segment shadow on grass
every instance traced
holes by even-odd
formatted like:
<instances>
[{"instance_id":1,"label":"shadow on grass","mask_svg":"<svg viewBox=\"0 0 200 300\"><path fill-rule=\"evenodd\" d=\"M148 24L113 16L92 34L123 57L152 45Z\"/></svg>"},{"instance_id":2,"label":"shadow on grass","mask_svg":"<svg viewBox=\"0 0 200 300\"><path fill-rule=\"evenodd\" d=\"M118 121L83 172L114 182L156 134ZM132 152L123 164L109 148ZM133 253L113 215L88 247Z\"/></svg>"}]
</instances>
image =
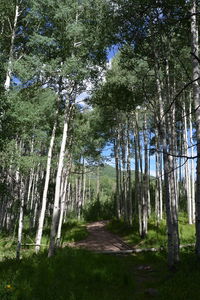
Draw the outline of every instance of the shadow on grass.
<instances>
[{"instance_id":1,"label":"shadow on grass","mask_svg":"<svg viewBox=\"0 0 200 300\"><path fill-rule=\"evenodd\" d=\"M181 257L182 261L177 272L171 274L168 270L166 262L166 253L144 253L128 256L114 256L102 254L95 254L85 250L66 248L59 250L55 256L51 258L47 258L47 252L37 255L33 255L20 261L8 259L0 263L0 299L3 300L53 300L57 299L64 300L133 300L149 299L148 289L156 289L159 294L154 296L154 299L165 300L189 299L199 299L200 262L196 258L190 251L186 251L182 252ZM151 267L150 271L140 270L139 267L146 265Z\"/></svg>"},{"instance_id":2,"label":"shadow on grass","mask_svg":"<svg viewBox=\"0 0 200 300\"><path fill-rule=\"evenodd\" d=\"M64 225L63 223L61 241L61 247L65 243L71 242L75 242L86 238L88 234L87 230L85 225L79 222L75 221L70 221ZM0 260L7 258L15 258L16 252L17 240L17 236L10 236L8 232L3 232L0 236ZM22 244L21 254L23 258L29 256L33 254L35 250L35 240L36 232L35 230L31 231L25 228L23 231L23 235ZM50 239L50 228L44 228L43 233L41 244L41 250L44 250L48 248Z\"/></svg>"},{"instance_id":3,"label":"shadow on grass","mask_svg":"<svg viewBox=\"0 0 200 300\"><path fill-rule=\"evenodd\" d=\"M49 259L46 252L37 256L34 255L19 262L12 260L8 260L4 262L0 263L0 273L1 277L0 296L0 300L11 299L27 300L34 299L32 300L46 299L51 300L59 299L98 300L102 299L107 300L128 300L133 298L136 289L135 282L135 257L131 256L127 257L123 257L109 256L101 254L95 254L88 251L65 248L58 251L57 255Z\"/></svg>"},{"instance_id":4,"label":"shadow on grass","mask_svg":"<svg viewBox=\"0 0 200 300\"><path fill-rule=\"evenodd\" d=\"M185 250L181 252L181 262L177 272L173 274L171 272L168 276L165 281L162 282L159 287L160 296L159 300L168 300L170 296L170 300L179 300L200 299L199 291L200 273L200 260L196 256L191 250Z\"/></svg>"}]
</instances>

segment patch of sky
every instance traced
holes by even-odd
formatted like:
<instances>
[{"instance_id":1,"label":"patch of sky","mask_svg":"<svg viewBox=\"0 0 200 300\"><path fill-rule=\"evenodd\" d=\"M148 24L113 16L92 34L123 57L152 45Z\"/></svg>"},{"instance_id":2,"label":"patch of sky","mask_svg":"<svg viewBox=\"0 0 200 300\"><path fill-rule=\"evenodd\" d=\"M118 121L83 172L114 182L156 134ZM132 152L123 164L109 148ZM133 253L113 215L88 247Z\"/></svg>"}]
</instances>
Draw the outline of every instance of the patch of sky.
<instances>
[{"instance_id":1,"label":"patch of sky","mask_svg":"<svg viewBox=\"0 0 200 300\"><path fill-rule=\"evenodd\" d=\"M113 167L115 167L115 161L113 153L113 145L110 143L108 143L104 148L102 154L102 155L104 159L105 163ZM150 175L154 177L156 176L156 172L155 165L156 164L155 159L155 155L151 155L149 159L149 167L150 165L149 171ZM133 157L131 160L131 170L135 171L135 161ZM143 168L144 170L144 165Z\"/></svg>"},{"instance_id":2,"label":"patch of sky","mask_svg":"<svg viewBox=\"0 0 200 300\"><path fill-rule=\"evenodd\" d=\"M107 50L107 58L109 62L116 54L119 50L119 45L114 45L108 49Z\"/></svg>"},{"instance_id":3,"label":"patch of sky","mask_svg":"<svg viewBox=\"0 0 200 300\"><path fill-rule=\"evenodd\" d=\"M18 77L14 76L12 78L12 83L14 86L18 86L22 85L22 83Z\"/></svg>"}]
</instances>

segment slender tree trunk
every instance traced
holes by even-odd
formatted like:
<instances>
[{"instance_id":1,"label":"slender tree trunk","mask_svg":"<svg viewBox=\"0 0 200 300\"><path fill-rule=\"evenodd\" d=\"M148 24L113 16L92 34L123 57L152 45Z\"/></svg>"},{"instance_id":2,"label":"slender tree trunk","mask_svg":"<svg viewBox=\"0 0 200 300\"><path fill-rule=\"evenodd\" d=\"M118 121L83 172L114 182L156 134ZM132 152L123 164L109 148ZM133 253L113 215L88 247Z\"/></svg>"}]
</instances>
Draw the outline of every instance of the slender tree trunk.
<instances>
[{"instance_id":1,"label":"slender tree trunk","mask_svg":"<svg viewBox=\"0 0 200 300\"><path fill-rule=\"evenodd\" d=\"M149 164L148 147L148 140L147 125L146 114L145 112L144 119L144 127L143 131L144 135L144 158L145 162L144 171L144 201L147 208L147 216L149 217L151 213L151 205L149 197Z\"/></svg>"},{"instance_id":2,"label":"slender tree trunk","mask_svg":"<svg viewBox=\"0 0 200 300\"><path fill-rule=\"evenodd\" d=\"M28 207L30 204L31 191L33 187L34 172L34 168L31 168L29 179L28 192L27 197L27 201Z\"/></svg>"},{"instance_id":3,"label":"slender tree trunk","mask_svg":"<svg viewBox=\"0 0 200 300\"><path fill-rule=\"evenodd\" d=\"M192 210L192 223L195 223L195 178L194 174L195 174L194 164L194 160L193 159L190 161L190 165L191 173L190 171L191 183L191 192ZM190 97L189 110L189 127L190 135L191 153L191 157L195 156L194 155L194 151L193 144L194 146L193 135L192 117L192 106L191 99Z\"/></svg>"},{"instance_id":4,"label":"slender tree trunk","mask_svg":"<svg viewBox=\"0 0 200 300\"><path fill-rule=\"evenodd\" d=\"M191 196L191 192L190 177L189 168L189 164L188 159L185 163L185 177L186 187L185 185L186 190L187 202L187 206L188 220L189 224L192 224L192 205L191 200L192 202ZM183 135L184 151L184 155L188 157L189 156L188 149L188 144L187 123L186 112L185 103L183 103L183 116L184 124Z\"/></svg>"},{"instance_id":5,"label":"slender tree trunk","mask_svg":"<svg viewBox=\"0 0 200 300\"><path fill-rule=\"evenodd\" d=\"M192 52L193 78L194 82L193 83L193 93L195 112L196 125L197 145L197 176L196 197L195 201L196 203L196 252L199 257L200 257L200 84L199 86L200 70L199 63L197 58L199 57L199 42L198 29L197 14L198 10L197 7L196 0L192 0L191 3L192 3L191 16L191 36Z\"/></svg>"},{"instance_id":6,"label":"slender tree trunk","mask_svg":"<svg viewBox=\"0 0 200 300\"><path fill-rule=\"evenodd\" d=\"M120 190L119 173L119 134L117 130L117 135L115 140L114 141L114 147L115 163L116 180L116 189L115 193L116 197L116 207L117 217L119 220L121 216L120 201Z\"/></svg>"},{"instance_id":7,"label":"slender tree trunk","mask_svg":"<svg viewBox=\"0 0 200 300\"><path fill-rule=\"evenodd\" d=\"M40 213L39 219L37 232L36 237L36 242L35 240L36 245L35 249L36 253L38 253L40 249L41 242L43 230L45 216L47 200L47 196L49 184L50 176L51 165L52 155L55 137L56 130L57 124L57 112L56 115L56 120L55 120L52 132L49 149L48 152L46 170L45 182L44 187L42 201L42 207Z\"/></svg>"},{"instance_id":8,"label":"slender tree trunk","mask_svg":"<svg viewBox=\"0 0 200 300\"><path fill-rule=\"evenodd\" d=\"M134 141L135 159L135 189L134 202L135 208L134 206L135 215L138 207L139 224L140 227L141 221L141 204L139 190L140 190L139 185L139 171L138 154L137 138L137 134L135 129L134 137ZM139 232L141 232L141 228L139 228Z\"/></svg>"},{"instance_id":9,"label":"slender tree trunk","mask_svg":"<svg viewBox=\"0 0 200 300\"><path fill-rule=\"evenodd\" d=\"M17 23L19 15L19 6L20 5L16 4L15 9L15 14L13 26L11 36L10 50L7 69L6 75L6 79L4 85L5 90L8 91L10 88L12 72L12 64L14 48L14 44L16 32Z\"/></svg>"},{"instance_id":10,"label":"slender tree trunk","mask_svg":"<svg viewBox=\"0 0 200 300\"><path fill-rule=\"evenodd\" d=\"M155 199L155 210L157 221L159 224L163 217L163 208L162 189L162 159L160 151L160 139L158 134L158 130L156 128L156 148L157 150L155 154L156 158L155 157L156 163L156 180Z\"/></svg>"},{"instance_id":11,"label":"slender tree trunk","mask_svg":"<svg viewBox=\"0 0 200 300\"><path fill-rule=\"evenodd\" d=\"M72 183L68 182L66 196L66 204L64 214L64 222L68 221L67 220L67 212L70 211L70 206L71 202L70 200L71 188L71 184Z\"/></svg>"},{"instance_id":12,"label":"slender tree trunk","mask_svg":"<svg viewBox=\"0 0 200 300\"><path fill-rule=\"evenodd\" d=\"M160 117L159 128L159 132L161 137L163 148L164 173L165 191L165 195L166 213L167 219L168 241L168 263L170 268L174 268L175 264L179 261L179 238L178 225L177 206L176 199L177 201L176 192L174 172L174 165L173 158L168 153L168 148L170 151L174 148L171 149L173 142L174 137L166 134L169 132L172 136L173 132L173 129L171 129L171 125L169 119L169 115L168 118L164 115L162 92L161 83L157 73L158 67L156 63L157 86L159 105L159 113Z\"/></svg>"},{"instance_id":13,"label":"slender tree trunk","mask_svg":"<svg viewBox=\"0 0 200 300\"><path fill-rule=\"evenodd\" d=\"M122 159L122 190L123 208L123 215L125 222L128 222L128 217L127 200L127 172L126 168L127 156L127 141L125 129L123 128L121 131L121 141Z\"/></svg>"},{"instance_id":14,"label":"slender tree trunk","mask_svg":"<svg viewBox=\"0 0 200 300\"><path fill-rule=\"evenodd\" d=\"M85 200L86 186L86 174L85 161L83 157L83 161L82 176L82 184L83 182L82 191L82 206L83 208L85 204Z\"/></svg>"},{"instance_id":15,"label":"slender tree trunk","mask_svg":"<svg viewBox=\"0 0 200 300\"><path fill-rule=\"evenodd\" d=\"M57 230L59 217L60 209L60 195L61 183L64 161L66 144L67 140L69 123L73 106L73 104L70 104L66 109L65 113L64 122L63 133L60 151L58 166L56 180L55 194L54 203L53 213L52 220L50 238L50 242L48 256L49 257L55 254L55 241Z\"/></svg>"},{"instance_id":16,"label":"slender tree trunk","mask_svg":"<svg viewBox=\"0 0 200 300\"><path fill-rule=\"evenodd\" d=\"M63 175L63 186L61 196L61 205L59 221L57 233L56 242L58 247L60 246L61 240L61 231L64 217L64 213L66 204L66 195L68 182L69 170L65 170L64 174Z\"/></svg>"},{"instance_id":17,"label":"slender tree trunk","mask_svg":"<svg viewBox=\"0 0 200 300\"><path fill-rule=\"evenodd\" d=\"M139 221L140 220L141 223L140 226L140 235L143 239L147 235L148 227L148 194L145 193L145 183L144 181L145 177L143 173L143 164L141 146L139 134L138 117L137 115L136 117L137 136L137 138L138 154L140 170L140 177L139 175L140 181L140 209L141 209Z\"/></svg>"},{"instance_id":18,"label":"slender tree trunk","mask_svg":"<svg viewBox=\"0 0 200 300\"><path fill-rule=\"evenodd\" d=\"M128 202L128 220L130 225L132 225L133 214L132 201L132 189L131 172L131 152L130 135L130 122L128 117L127 124L127 168L128 180L127 184L128 188L128 196L127 194Z\"/></svg>"},{"instance_id":19,"label":"slender tree trunk","mask_svg":"<svg viewBox=\"0 0 200 300\"><path fill-rule=\"evenodd\" d=\"M82 181L83 177L79 175L78 180L78 218L79 222L81 218L82 204L82 191L81 193L82 189ZM80 161L81 163L81 160Z\"/></svg>"},{"instance_id":20,"label":"slender tree trunk","mask_svg":"<svg viewBox=\"0 0 200 300\"><path fill-rule=\"evenodd\" d=\"M30 208L30 229L31 231L33 227L34 228L35 219L36 215L35 214L37 210L37 207L39 199L38 184L39 179L40 175L40 164L39 162L37 169L36 167L36 172L34 180L34 182L32 190L32 194ZM35 209L36 207L36 211Z\"/></svg>"},{"instance_id":21,"label":"slender tree trunk","mask_svg":"<svg viewBox=\"0 0 200 300\"><path fill-rule=\"evenodd\" d=\"M24 197L25 189L24 184L22 178L21 179L20 196L20 210L19 217L18 234L18 239L16 253L16 258L19 259L20 259L20 254L22 238L23 225L24 211Z\"/></svg>"},{"instance_id":22,"label":"slender tree trunk","mask_svg":"<svg viewBox=\"0 0 200 300\"><path fill-rule=\"evenodd\" d=\"M96 181L96 198L99 199L100 193L100 177L99 170L99 166L97 166Z\"/></svg>"},{"instance_id":23,"label":"slender tree trunk","mask_svg":"<svg viewBox=\"0 0 200 300\"><path fill-rule=\"evenodd\" d=\"M91 199L91 181L90 172L88 175L88 198L90 202Z\"/></svg>"}]
</instances>

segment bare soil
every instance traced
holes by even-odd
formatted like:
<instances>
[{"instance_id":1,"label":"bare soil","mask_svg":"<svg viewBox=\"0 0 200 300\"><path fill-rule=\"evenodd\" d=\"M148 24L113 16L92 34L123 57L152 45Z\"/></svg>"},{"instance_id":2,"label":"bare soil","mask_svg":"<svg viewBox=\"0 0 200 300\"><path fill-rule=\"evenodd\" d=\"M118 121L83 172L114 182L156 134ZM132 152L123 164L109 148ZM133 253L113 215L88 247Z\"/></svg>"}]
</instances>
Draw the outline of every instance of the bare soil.
<instances>
[{"instance_id":1,"label":"bare soil","mask_svg":"<svg viewBox=\"0 0 200 300\"><path fill-rule=\"evenodd\" d=\"M96 252L102 252L107 251L114 254L117 254L124 251L133 249L128 245L118 236L106 230L106 224L110 221L97 221L99 222L94 222L87 225L87 229L89 234L87 238L78 242L70 243L67 246L78 248L82 248ZM158 296L158 291L154 288L146 288L146 284L154 286L155 278L154 270L152 270L151 266L147 265L138 265L132 270L135 274L137 287L135 294L135 300L139 300L153 298Z\"/></svg>"},{"instance_id":2,"label":"bare soil","mask_svg":"<svg viewBox=\"0 0 200 300\"><path fill-rule=\"evenodd\" d=\"M94 251L110 251L117 252L125 250L130 250L131 248L125 243L116 235L107 231L105 227L108 222L109 221L97 221L99 222L94 222L87 225L87 229L89 234L87 238L78 242L70 243L70 246L78 248L83 248Z\"/></svg>"}]
</instances>

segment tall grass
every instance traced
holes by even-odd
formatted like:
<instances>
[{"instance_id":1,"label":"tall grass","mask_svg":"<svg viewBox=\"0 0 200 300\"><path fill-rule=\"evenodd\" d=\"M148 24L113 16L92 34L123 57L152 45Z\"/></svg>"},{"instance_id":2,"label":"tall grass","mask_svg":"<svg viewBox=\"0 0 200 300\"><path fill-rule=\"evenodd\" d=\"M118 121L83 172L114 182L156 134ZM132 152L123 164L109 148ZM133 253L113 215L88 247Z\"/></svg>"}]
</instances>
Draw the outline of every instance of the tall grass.
<instances>
[{"instance_id":1,"label":"tall grass","mask_svg":"<svg viewBox=\"0 0 200 300\"><path fill-rule=\"evenodd\" d=\"M94 254L87 251L66 248L59 250L56 256L48 259L46 251L37 256L33 255L18 262L14 260L6 260L0 264L0 273L1 277L0 290L0 300L13 299L26 300L31 299L35 300L44 299L52 300L59 299L73 299L84 300L105 299L112 300L117 299L126 300L130 299L134 291L134 275L131 271L133 264L131 257L122 258L116 257L112 257L99 254Z\"/></svg>"},{"instance_id":2,"label":"tall grass","mask_svg":"<svg viewBox=\"0 0 200 300\"><path fill-rule=\"evenodd\" d=\"M133 226L130 226L124 223L123 221L113 220L107 225L107 229L116 234L120 235L124 239L127 244L133 245L140 248L149 248L153 247L158 248L162 247L165 248L167 247L167 234L166 221L164 220L159 223L156 222L154 218L150 218L148 226L148 235L143 239L140 238L138 230L139 227L138 222L134 222ZM191 244L195 242L195 225L188 225L187 218L184 214L180 214L179 219L179 227L180 243L184 245L187 244Z\"/></svg>"}]
</instances>

